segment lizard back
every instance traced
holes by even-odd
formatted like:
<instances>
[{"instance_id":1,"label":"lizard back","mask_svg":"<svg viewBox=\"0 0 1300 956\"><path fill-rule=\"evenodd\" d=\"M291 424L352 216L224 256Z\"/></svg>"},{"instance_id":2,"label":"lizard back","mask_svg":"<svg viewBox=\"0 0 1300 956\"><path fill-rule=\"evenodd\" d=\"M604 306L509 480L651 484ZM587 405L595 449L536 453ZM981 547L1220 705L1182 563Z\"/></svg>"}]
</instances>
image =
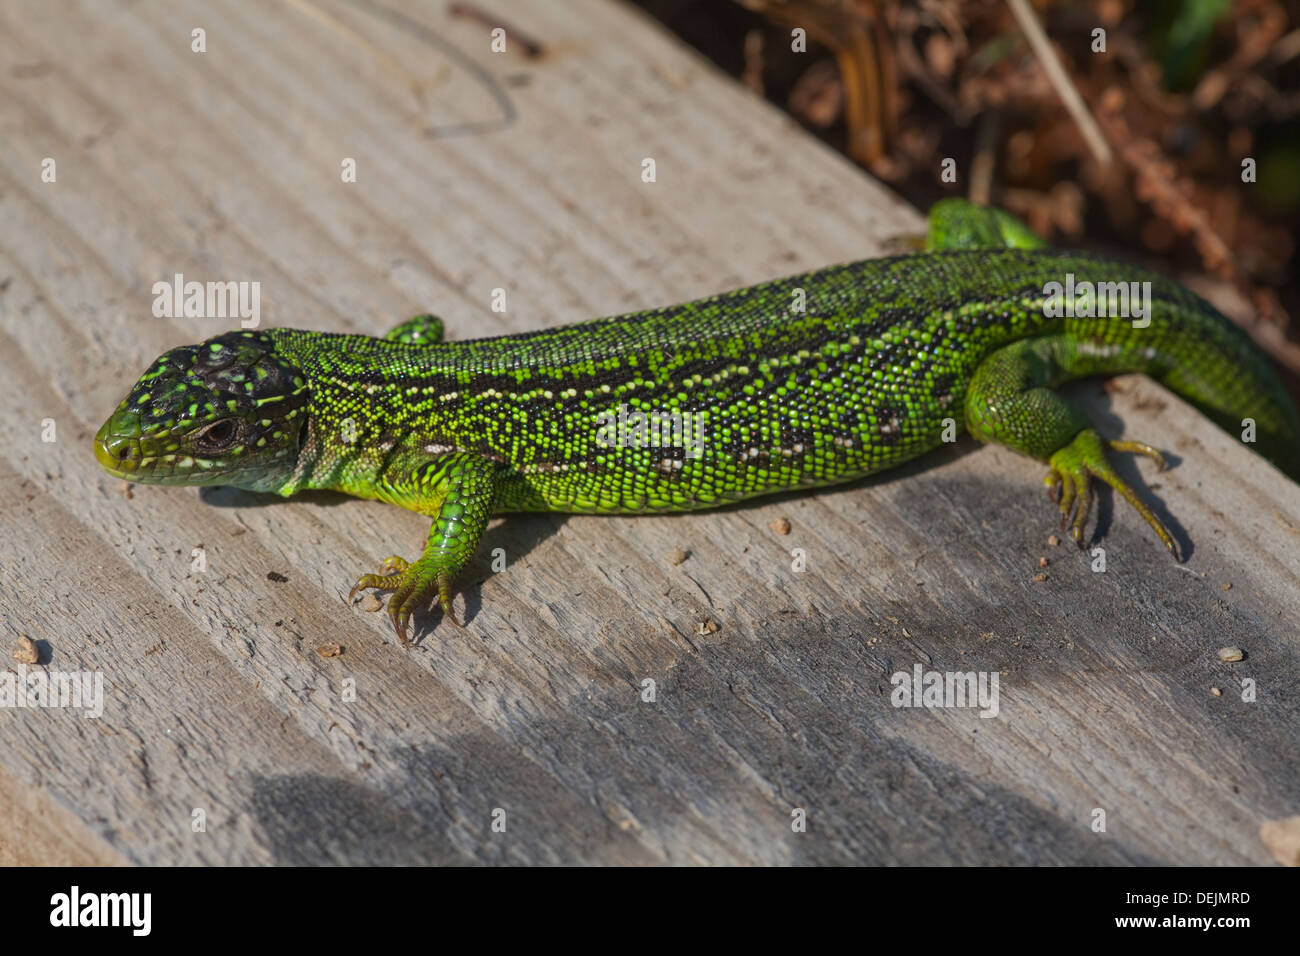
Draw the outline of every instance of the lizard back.
<instances>
[{"instance_id":1,"label":"lizard back","mask_svg":"<svg viewBox=\"0 0 1300 956\"><path fill-rule=\"evenodd\" d=\"M622 513L703 508L779 490L839 483L897 465L942 443L947 425L964 425L963 402L972 374L984 358L1010 341L1063 333L1073 349L1058 378L1124 371L1145 371L1193 401L1225 426L1250 416L1259 422L1261 451L1294 468L1296 415L1272 369L1240 331L1204 301L1166 278L1130 265L1068 251L1008 249L955 251L869 260L828 268L677 305L528 333L419 346L359 336L272 329L276 350L302 371L310 386L309 432L293 485L334 488L374 498L375 476L429 451L471 451L498 463L501 477L495 509ZM1150 282L1150 325L1136 329L1131 318L1052 318L1045 308L1045 285L1068 276L1079 282Z\"/></svg>"}]
</instances>

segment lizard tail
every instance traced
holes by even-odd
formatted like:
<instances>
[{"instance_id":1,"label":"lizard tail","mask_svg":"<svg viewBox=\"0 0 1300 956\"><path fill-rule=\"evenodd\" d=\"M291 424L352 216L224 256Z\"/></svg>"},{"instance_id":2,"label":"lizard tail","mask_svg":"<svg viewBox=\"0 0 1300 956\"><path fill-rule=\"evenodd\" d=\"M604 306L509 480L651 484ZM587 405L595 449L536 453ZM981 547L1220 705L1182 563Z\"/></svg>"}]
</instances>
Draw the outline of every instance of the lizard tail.
<instances>
[{"instance_id":1,"label":"lizard tail","mask_svg":"<svg viewBox=\"0 0 1300 956\"><path fill-rule=\"evenodd\" d=\"M1155 371L1154 378L1194 404L1228 433L1234 435L1295 480L1300 480L1300 416L1275 367L1241 329L1204 302L1193 316L1186 313L1181 317L1198 325L1195 335L1179 336L1181 347L1195 349L1195 357L1173 356L1173 362Z\"/></svg>"}]
</instances>

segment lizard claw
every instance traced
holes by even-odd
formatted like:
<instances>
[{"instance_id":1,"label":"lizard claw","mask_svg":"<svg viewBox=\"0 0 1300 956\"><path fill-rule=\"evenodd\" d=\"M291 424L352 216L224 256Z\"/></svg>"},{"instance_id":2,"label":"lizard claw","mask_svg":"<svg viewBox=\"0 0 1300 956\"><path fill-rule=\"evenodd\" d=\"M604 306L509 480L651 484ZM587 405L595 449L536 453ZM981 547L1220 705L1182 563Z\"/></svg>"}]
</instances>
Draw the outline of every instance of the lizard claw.
<instances>
[{"instance_id":1,"label":"lizard claw","mask_svg":"<svg viewBox=\"0 0 1300 956\"><path fill-rule=\"evenodd\" d=\"M1050 491L1060 487L1059 509L1061 513L1061 527L1063 532L1069 524L1069 534L1080 548L1084 548L1084 531L1092 506L1092 479L1097 478L1109 485L1136 509L1177 561L1179 557L1173 538L1160 520L1136 494L1115 472L1107 460L1101 439L1093 429L1084 429L1068 444L1053 454L1049 460L1050 470L1045 482ZM1115 450L1133 452L1152 458L1162 471L1167 465L1159 451L1144 443L1129 441L1112 441L1108 444Z\"/></svg>"}]
</instances>

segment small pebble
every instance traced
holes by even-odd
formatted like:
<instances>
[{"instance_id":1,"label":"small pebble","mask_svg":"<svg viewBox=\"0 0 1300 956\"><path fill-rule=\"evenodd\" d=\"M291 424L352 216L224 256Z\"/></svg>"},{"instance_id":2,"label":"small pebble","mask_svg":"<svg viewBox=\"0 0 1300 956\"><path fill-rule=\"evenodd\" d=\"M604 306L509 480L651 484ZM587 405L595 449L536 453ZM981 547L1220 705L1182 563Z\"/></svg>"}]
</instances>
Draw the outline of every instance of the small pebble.
<instances>
[{"instance_id":1,"label":"small pebble","mask_svg":"<svg viewBox=\"0 0 1300 956\"><path fill-rule=\"evenodd\" d=\"M1049 545L1053 547L1058 547L1060 544L1060 540L1055 534L1049 535L1048 541Z\"/></svg>"},{"instance_id":2,"label":"small pebble","mask_svg":"<svg viewBox=\"0 0 1300 956\"><path fill-rule=\"evenodd\" d=\"M11 653L12 658L24 664L35 664L39 662L39 650L34 642L27 635L21 635L15 643Z\"/></svg>"},{"instance_id":3,"label":"small pebble","mask_svg":"<svg viewBox=\"0 0 1300 956\"><path fill-rule=\"evenodd\" d=\"M1227 582L1221 586L1221 590L1226 591L1231 590L1233 586L1231 582Z\"/></svg>"},{"instance_id":4,"label":"small pebble","mask_svg":"<svg viewBox=\"0 0 1300 956\"><path fill-rule=\"evenodd\" d=\"M133 500L132 484L128 482L123 481L117 483L114 487L115 491L123 496L127 500Z\"/></svg>"},{"instance_id":5,"label":"small pebble","mask_svg":"<svg viewBox=\"0 0 1300 956\"><path fill-rule=\"evenodd\" d=\"M382 609L383 604L375 594L368 592L363 595L359 603L359 607L364 611L373 612Z\"/></svg>"},{"instance_id":6,"label":"small pebble","mask_svg":"<svg viewBox=\"0 0 1300 956\"><path fill-rule=\"evenodd\" d=\"M336 657L342 655L344 651L341 645L335 644L319 645L315 650L320 656L328 658Z\"/></svg>"},{"instance_id":7,"label":"small pebble","mask_svg":"<svg viewBox=\"0 0 1300 956\"><path fill-rule=\"evenodd\" d=\"M1244 659L1244 652L1238 647L1223 647L1217 651L1219 659L1225 662L1237 662Z\"/></svg>"},{"instance_id":8,"label":"small pebble","mask_svg":"<svg viewBox=\"0 0 1300 956\"><path fill-rule=\"evenodd\" d=\"M683 563L688 557L688 552L680 548L673 548L667 555L667 559L670 564L677 566Z\"/></svg>"},{"instance_id":9,"label":"small pebble","mask_svg":"<svg viewBox=\"0 0 1300 956\"><path fill-rule=\"evenodd\" d=\"M1047 576L1043 573L1040 572L1034 576L1033 580L1036 582L1044 582L1047 580Z\"/></svg>"},{"instance_id":10,"label":"small pebble","mask_svg":"<svg viewBox=\"0 0 1300 956\"><path fill-rule=\"evenodd\" d=\"M267 580L277 583L287 583L289 579L285 576L277 572L271 571L273 572L268 572L266 576Z\"/></svg>"},{"instance_id":11,"label":"small pebble","mask_svg":"<svg viewBox=\"0 0 1300 956\"><path fill-rule=\"evenodd\" d=\"M1039 563L1039 567L1045 567L1049 566L1049 560L1045 557L1040 557Z\"/></svg>"},{"instance_id":12,"label":"small pebble","mask_svg":"<svg viewBox=\"0 0 1300 956\"><path fill-rule=\"evenodd\" d=\"M695 624L695 632L700 635L705 635L714 633L719 630L719 624L708 618Z\"/></svg>"},{"instance_id":13,"label":"small pebble","mask_svg":"<svg viewBox=\"0 0 1300 956\"><path fill-rule=\"evenodd\" d=\"M1211 695L1217 697L1221 697L1222 693L1221 689L1217 687L1212 687L1210 690Z\"/></svg>"},{"instance_id":14,"label":"small pebble","mask_svg":"<svg viewBox=\"0 0 1300 956\"><path fill-rule=\"evenodd\" d=\"M781 517L770 522L769 527L778 534L783 535L788 535L791 530L791 525L788 519Z\"/></svg>"}]
</instances>

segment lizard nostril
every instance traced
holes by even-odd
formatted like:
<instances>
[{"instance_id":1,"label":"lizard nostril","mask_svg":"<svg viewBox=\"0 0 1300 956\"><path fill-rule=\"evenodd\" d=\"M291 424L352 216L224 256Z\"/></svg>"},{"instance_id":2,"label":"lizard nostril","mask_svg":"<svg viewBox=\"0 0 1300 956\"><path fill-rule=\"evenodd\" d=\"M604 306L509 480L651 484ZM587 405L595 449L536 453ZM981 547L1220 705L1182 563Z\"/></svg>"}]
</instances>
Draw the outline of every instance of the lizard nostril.
<instances>
[{"instance_id":1,"label":"lizard nostril","mask_svg":"<svg viewBox=\"0 0 1300 956\"><path fill-rule=\"evenodd\" d=\"M135 439L125 436L114 436L105 441L105 447L109 454L118 460L139 459L139 445Z\"/></svg>"}]
</instances>

